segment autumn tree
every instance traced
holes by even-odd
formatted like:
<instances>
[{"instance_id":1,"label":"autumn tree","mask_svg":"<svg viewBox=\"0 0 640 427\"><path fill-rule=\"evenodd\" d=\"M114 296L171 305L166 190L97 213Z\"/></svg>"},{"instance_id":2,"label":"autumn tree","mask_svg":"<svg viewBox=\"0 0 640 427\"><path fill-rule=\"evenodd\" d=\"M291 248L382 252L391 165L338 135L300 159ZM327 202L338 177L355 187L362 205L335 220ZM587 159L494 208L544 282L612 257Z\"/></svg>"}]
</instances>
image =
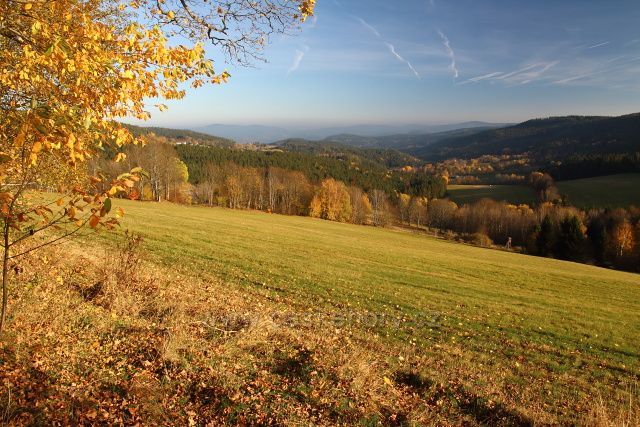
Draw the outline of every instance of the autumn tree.
<instances>
[{"instance_id":1,"label":"autumn tree","mask_svg":"<svg viewBox=\"0 0 640 427\"><path fill-rule=\"evenodd\" d=\"M553 179L549 174L540 172L533 172L530 176L529 181L537 196L540 202L550 202L556 200L559 196L557 188Z\"/></svg>"},{"instance_id":2,"label":"autumn tree","mask_svg":"<svg viewBox=\"0 0 640 427\"><path fill-rule=\"evenodd\" d=\"M179 158L173 145L165 138L150 134L141 138L144 144L132 145L122 148L121 154L127 155L124 160L116 163L110 156L103 156L89 163L94 174L101 174L107 177L113 178L124 172L136 167L142 168L146 172L141 180L136 184L135 189L140 198L157 201L168 200L182 202L187 198L188 187L187 185L189 172L185 163Z\"/></svg>"},{"instance_id":3,"label":"autumn tree","mask_svg":"<svg viewBox=\"0 0 640 427\"><path fill-rule=\"evenodd\" d=\"M370 200L372 208L372 221L375 226L387 226L391 221L391 215L389 207L388 197L384 191L378 189L374 189L370 194Z\"/></svg>"},{"instance_id":4,"label":"autumn tree","mask_svg":"<svg viewBox=\"0 0 640 427\"><path fill-rule=\"evenodd\" d=\"M281 169L269 167L265 172L265 182L267 198L267 208L269 212L275 212L279 197L281 193L284 186L283 175Z\"/></svg>"},{"instance_id":5,"label":"autumn tree","mask_svg":"<svg viewBox=\"0 0 640 427\"><path fill-rule=\"evenodd\" d=\"M453 219L458 207L454 202L444 199L437 199L429 202L427 219L429 227L443 229L447 228Z\"/></svg>"},{"instance_id":6,"label":"autumn tree","mask_svg":"<svg viewBox=\"0 0 640 427\"><path fill-rule=\"evenodd\" d=\"M257 168L242 168L240 172L239 180L241 184L244 197L242 201L242 206L247 209L262 209L264 205L264 186L263 175Z\"/></svg>"},{"instance_id":7,"label":"autumn tree","mask_svg":"<svg viewBox=\"0 0 640 427\"><path fill-rule=\"evenodd\" d=\"M103 178L84 176L86 161L108 146L116 148L136 142L128 130L114 121L126 117L145 119L151 117L145 101L150 98L179 99L185 95L183 84L189 82L194 87L226 81L229 76L227 72L215 73L212 60L206 58L203 42L208 41L219 47L231 58L243 63L259 56L270 34L287 31L297 22L312 13L314 0L286 1L214 1L199 5L189 0L166 0L161 2L142 0L119 4L105 0L64 0L31 2L20 0L2 0L0 5L0 206L3 257L2 280L3 295L0 331L5 323L9 267L17 258L46 244L73 235L82 225L112 227L116 220L109 216L112 196L135 185L138 171L124 173L108 185L95 186ZM29 190L41 188L45 180L54 181L61 195L51 198L30 196ZM173 42L173 34L179 35L182 44Z\"/></svg>"},{"instance_id":8,"label":"autumn tree","mask_svg":"<svg viewBox=\"0 0 640 427\"><path fill-rule=\"evenodd\" d=\"M352 211L349 193L344 183L331 179L324 179L321 184L312 200L310 206L310 216L335 221L345 222L350 219Z\"/></svg>"},{"instance_id":9,"label":"autumn tree","mask_svg":"<svg viewBox=\"0 0 640 427\"><path fill-rule=\"evenodd\" d=\"M614 252L617 257L622 257L632 252L635 246L635 242L634 229L631 223L626 219L615 226L611 233L610 240L610 244Z\"/></svg>"},{"instance_id":10,"label":"autumn tree","mask_svg":"<svg viewBox=\"0 0 640 427\"><path fill-rule=\"evenodd\" d=\"M425 197L412 197L409 206L409 226L413 222L418 227L424 224L427 216L427 207L428 203Z\"/></svg>"},{"instance_id":11,"label":"autumn tree","mask_svg":"<svg viewBox=\"0 0 640 427\"><path fill-rule=\"evenodd\" d=\"M357 224L366 224L373 210L369 197L360 187L351 186L348 188L351 204L351 217L350 222Z\"/></svg>"},{"instance_id":12,"label":"autumn tree","mask_svg":"<svg viewBox=\"0 0 640 427\"><path fill-rule=\"evenodd\" d=\"M280 203L277 209L278 212L289 215L304 215L313 193L312 187L305 175L301 172L297 171L293 171L279 170L282 175L281 181L282 183L279 199Z\"/></svg>"},{"instance_id":13,"label":"autumn tree","mask_svg":"<svg viewBox=\"0 0 640 427\"><path fill-rule=\"evenodd\" d=\"M210 163L204 166L203 171L203 179L196 187L196 194L200 203L205 203L210 206L212 206L217 203L217 197L220 193L220 189L218 184L215 179L216 175L216 166Z\"/></svg>"},{"instance_id":14,"label":"autumn tree","mask_svg":"<svg viewBox=\"0 0 640 427\"><path fill-rule=\"evenodd\" d=\"M401 193L398 196L398 208L400 215L401 225L410 220L409 219L409 212L411 200L411 196L407 194Z\"/></svg>"}]
</instances>

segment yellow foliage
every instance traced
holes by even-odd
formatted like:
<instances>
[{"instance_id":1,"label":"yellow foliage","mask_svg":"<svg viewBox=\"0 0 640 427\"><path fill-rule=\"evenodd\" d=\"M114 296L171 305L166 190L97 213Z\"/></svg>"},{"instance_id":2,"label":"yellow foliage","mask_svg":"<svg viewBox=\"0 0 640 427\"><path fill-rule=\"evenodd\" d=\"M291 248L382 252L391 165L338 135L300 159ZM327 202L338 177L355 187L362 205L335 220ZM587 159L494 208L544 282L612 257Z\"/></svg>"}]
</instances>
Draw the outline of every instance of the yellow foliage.
<instances>
[{"instance_id":1,"label":"yellow foliage","mask_svg":"<svg viewBox=\"0 0 640 427\"><path fill-rule=\"evenodd\" d=\"M116 121L124 118L149 119L146 101L154 98L170 100L184 98L186 83L198 88L205 83L219 84L227 81L230 76L226 71L216 75L212 60L207 58L202 42L211 41L213 31L220 35L221 44L227 53L250 52L250 47L259 45L264 34L286 30L299 12L302 20L313 12L314 0L298 1L277 6L267 1L245 2L237 1L236 6L244 9L229 19L237 21L241 34L235 39L214 22L208 22L209 16L179 0L137 0L117 4L109 0L65 0L30 2L18 0L1 0L0 5L0 160L0 193L11 196L0 200L0 219L4 225L3 253L4 259L3 279L7 277L9 251L15 242L21 242L37 232L48 229L64 219L80 227L84 225L112 227L118 222L106 216L110 208L110 197L133 188L138 180L136 172L122 174L110 184L88 177L84 163L109 146L115 148L138 142L129 131ZM27 190L35 188L65 193L65 197L57 212L51 212L46 203L26 199ZM176 33L187 34L188 41L177 44L170 38ZM0 327L1 331L5 311L3 306ZM124 160L124 154L118 154L117 160ZM6 279L3 289L6 297ZM276 21L281 28L273 27Z\"/></svg>"},{"instance_id":2,"label":"yellow foliage","mask_svg":"<svg viewBox=\"0 0 640 427\"><path fill-rule=\"evenodd\" d=\"M313 198L310 207L310 216L331 220L345 222L350 219L352 211L351 200L347 188L343 182L332 179L325 179Z\"/></svg>"}]
</instances>

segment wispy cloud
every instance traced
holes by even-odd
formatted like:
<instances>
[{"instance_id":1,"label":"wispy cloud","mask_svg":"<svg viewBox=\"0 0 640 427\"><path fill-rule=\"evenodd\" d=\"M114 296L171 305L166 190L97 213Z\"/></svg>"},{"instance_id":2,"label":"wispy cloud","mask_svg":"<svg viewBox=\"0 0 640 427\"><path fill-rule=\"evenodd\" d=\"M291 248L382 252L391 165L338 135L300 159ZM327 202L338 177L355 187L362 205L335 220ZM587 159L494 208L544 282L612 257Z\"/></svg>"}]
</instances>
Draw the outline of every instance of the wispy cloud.
<instances>
[{"instance_id":1,"label":"wispy cloud","mask_svg":"<svg viewBox=\"0 0 640 427\"><path fill-rule=\"evenodd\" d=\"M364 27L377 37L381 39L381 35L379 31L374 27L367 22L362 18L356 16L355 19L359 21Z\"/></svg>"},{"instance_id":2,"label":"wispy cloud","mask_svg":"<svg viewBox=\"0 0 640 427\"><path fill-rule=\"evenodd\" d=\"M449 57L451 61L449 68L452 71L454 80L459 77L459 72L457 68L455 54L451 46L450 42L448 38L442 31L437 31L440 37Z\"/></svg>"},{"instance_id":3,"label":"wispy cloud","mask_svg":"<svg viewBox=\"0 0 640 427\"><path fill-rule=\"evenodd\" d=\"M384 39L381 34L374 26L370 24L362 18L357 16L353 17L358 21L370 32L384 44L395 59L405 64L412 73L420 80L421 76L416 70L411 63L398 53L394 45Z\"/></svg>"},{"instance_id":4,"label":"wispy cloud","mask_svg":"<svg viewBox=\"0 0 640 427\"><path fill-rule=\"evenodd\" d=\"M502 75L504 73L500 72L495 72L491 73L475 77L469 79L458 84L460 85L479 82L484 80L488 80L493 79Z\"/></svg>"},{"instance_id":5,"label":"wispy cloud","mask_svg":"<svg viewBox=\"0 0 640 427\"><path fill-rule=\"evenodd\" d=\"M288 76L296 71L299 67L306 53L308 52L309 48L308 46L304 46L302 50L297 49L295 52L292 64L288 70L287 71L286 75Z\"/></svg>"},{"instance_id":6,"label":"wispy cloud","mask_svg":"<svg viewBox=\"0 0 640 427\"><path fill-rule=\"evenodd\" d=\"M619 63L613 66L603 67L600 65L587 69L583 69L571 76L553 81L552 84L563 85L574 83L587 84L597 82L603 83L612 82L621 76L625 76L627 74L636 75L637 71L634 64L640 61L640 57L628 57L626 61L619 62L620 58L614 58L614 61L608 61L604 64L611 64L615 62Z\"/></svg>"},{"instance_id":7,"label":"wispy cloud","mask_svg":"<svg viewBox=\"0 0 640 427\"><path fill-rule=\"evenodd\" d=\"M405 63L408 67L411 72L418 78L420 79L421 77L420 75L415 69L410 62L403 57L399 54L397 52L395 48L391 43L385 42L384 41L385 44L388 48L393 56L401 62Z\"/></svg>"},{"instance_id":8,"label":"wispy cloud","mask_svg":"<svg viewBox=\"0 0 640 427\"><path fill-rule=\"evenodd\" d=\"M532 69L531 71L518 75L520 81L515 83L522 85L530 83L540 79L546 72L557 65L560 61L552 61L554 62L549 62L536 69Z\"/></svg>"},{"instance_id":9,"label":"wispy cloud","mask_svg":"<svg viewBox=\"0 0 640 427\"><path fill-rule=\"evenodd\" d=\"M550 62L542 62L526 68L525 70L515 74L504 80L508 83L514 86L521 85L525 85L542 79L545 74L548 71L559 63L559 61L552 61Z\"/></svg>"},{"instance_id":10,"label":"wispy cloud","mask_svg":"<svg viewBox=\"0 0 640 427\"><path fill-rule=\"evenodd\" d=\"M548 62L537 62L507 73L501 72L493 72L473 77L458 84L460 85L488 81L501 82L510 86L524 85L546 78L545 74L559 63L559 61L552 61Z\"/></svg>"},{"instance_id":11,"label":"wispy cloud","mask_svg":"<svg viewBox=\"0 0 640 427\"><path fill-rule=\"evenodd\" d=\"M600 43L587 47L587 49L594 49L596 48L605 46L610 44L611 42L609 41L604 42Z\"/></svg>"},{"instance_id":12,"label":"wispy cloud","mask_svg":"<svg viewBox=\"0 0 640 427\"><path fill-rule=\"evenodd\" d=\"M578 80L579 80L596 75L597 73L587 73L589 74L584 74L563 79L554 81L551 83L555 84L562 85Z\"/></svg>"},{"instance_id":13,"label":"wispy cloud","mask_svg":"<svg viewBox=\"0 0 640 427\"><path fill-rule=\"evenodd\" d=\"M533 64L523 68L510 72L501 76L496 79L498 80L505 80L532 69L536 67L540 66L540 64Z\"/></svg>"}]
</instances>

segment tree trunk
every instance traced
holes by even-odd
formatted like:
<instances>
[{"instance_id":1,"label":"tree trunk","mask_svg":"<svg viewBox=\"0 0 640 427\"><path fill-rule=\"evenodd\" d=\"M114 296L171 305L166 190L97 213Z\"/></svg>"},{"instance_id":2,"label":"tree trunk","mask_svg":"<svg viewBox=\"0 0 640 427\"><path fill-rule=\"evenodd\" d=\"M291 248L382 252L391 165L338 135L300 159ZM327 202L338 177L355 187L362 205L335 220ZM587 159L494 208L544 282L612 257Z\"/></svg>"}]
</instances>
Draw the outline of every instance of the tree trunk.
<instances>
[{"instance_id":1,"label":"tree trunk","mask_svg":"<svg viewBox=\"0 0 640 427\"><path fill-rule=\"evenodd\" d=\"M2 279L2 304L0 316L0 334L3 330L4 326L6 317L8 294L8 285L9 263L9 224L8 219L5 219L3 234L4 241L3 242L3 256Z\"/></svg>"}]
</instances>

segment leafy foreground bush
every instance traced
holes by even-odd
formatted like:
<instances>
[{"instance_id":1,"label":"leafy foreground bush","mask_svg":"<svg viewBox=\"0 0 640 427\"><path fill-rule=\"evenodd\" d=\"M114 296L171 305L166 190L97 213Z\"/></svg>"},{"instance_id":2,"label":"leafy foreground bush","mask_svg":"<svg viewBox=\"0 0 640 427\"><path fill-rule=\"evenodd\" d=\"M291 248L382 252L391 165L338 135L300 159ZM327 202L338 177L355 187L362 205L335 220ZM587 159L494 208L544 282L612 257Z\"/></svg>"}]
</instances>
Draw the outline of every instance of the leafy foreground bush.
<instances>
[{"instance_id":1,"label":"leafy foreground bush","mask_svg":"<svg viewBox=\"0 0 640 427\"><path fill-rule=\"evenodd\" d=\"M0 342L0 418L8 424L67 424L217 425L222 424L283 425L402 425L459 424L526 425L557 422L550 411L533 402L526 410L509 401L509 395L478 379L475 386L454 362L462 355L453 353L451 361L421 358L410 342L403 348L385 346L375 330L337 323L254 290L231 289L223 283L197 281L140 259L140 239L130 235L116 252L105 255L100 249L91 254L73 247L53 248L30 258L17 269L19 286L13 288L9 327ZM584 422L596 425L636 424L640 420L636 401L622 411L612 411L604 401L596 402ZM403 318L396 333L410 333L412 326Z\"/></svg>"}]
</instances>

